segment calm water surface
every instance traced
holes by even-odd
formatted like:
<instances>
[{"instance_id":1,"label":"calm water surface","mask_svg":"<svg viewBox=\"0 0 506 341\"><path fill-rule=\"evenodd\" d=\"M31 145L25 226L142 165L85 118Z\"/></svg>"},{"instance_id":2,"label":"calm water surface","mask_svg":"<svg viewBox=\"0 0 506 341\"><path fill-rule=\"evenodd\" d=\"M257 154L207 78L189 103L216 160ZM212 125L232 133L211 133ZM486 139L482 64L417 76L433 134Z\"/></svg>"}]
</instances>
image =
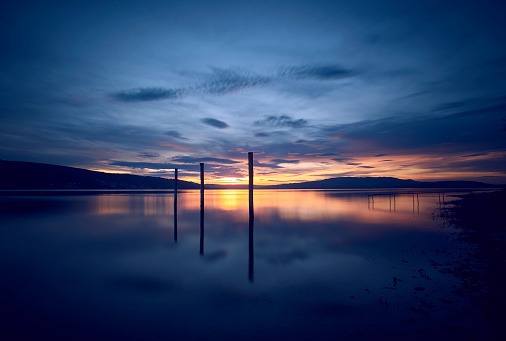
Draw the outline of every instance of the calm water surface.
<instances>
[{"instance_id":1,"label":"calm water surface","mask_svg":"<svg viewBox=\"0 0 506 341\"><path fill-rule=\"evenodd\" d=\"M180 191L175 205L174 194L169 192L110 193L87 195L0 196L0 247L2 318L0 336L4 340L58 339L191 340L269 340L280 339L303 340L359 340L403 338L416 339L483 339L487 334L487 324L472 316L476 313L471 302L455 293L461 283L457 277L440 272L463 252L454 240L453 230L439 218L440 208L451 200L451 194L406 194L369 196L366 192L314 191L254 191L254 220L249 217L247 191L206 190L203 211L199 191Z\"/></svg>"}]
</instances>

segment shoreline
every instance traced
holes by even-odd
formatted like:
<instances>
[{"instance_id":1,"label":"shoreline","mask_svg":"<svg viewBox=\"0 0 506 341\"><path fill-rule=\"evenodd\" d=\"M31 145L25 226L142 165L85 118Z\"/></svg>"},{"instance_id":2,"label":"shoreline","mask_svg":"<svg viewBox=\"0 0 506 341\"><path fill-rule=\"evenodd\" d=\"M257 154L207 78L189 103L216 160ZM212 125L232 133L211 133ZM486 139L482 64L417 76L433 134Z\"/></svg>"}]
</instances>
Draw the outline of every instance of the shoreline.
<instances>
[{"instance_id":1,"label":"shoreline","mask_svg":"<svg viewBox=\"0 0 506 341\"><path fill-rule=\"evenodd\" d=\"M502 339L506 334L506 327L503 319L506 314L506 291L504 287L504 276L506 268L506 190L483 193L473 193L460 196L460 199L450 202L453 206L446 209L443 217L458 230L457 240L462 242L469 247L462 258L455 261L454 268L450 273L462 279L462 288L455 291L458 295L470 297L476 304L479 309L479 313L482 318L490 322L496 333L497 339Z\"/></svg>"}]
</instances>

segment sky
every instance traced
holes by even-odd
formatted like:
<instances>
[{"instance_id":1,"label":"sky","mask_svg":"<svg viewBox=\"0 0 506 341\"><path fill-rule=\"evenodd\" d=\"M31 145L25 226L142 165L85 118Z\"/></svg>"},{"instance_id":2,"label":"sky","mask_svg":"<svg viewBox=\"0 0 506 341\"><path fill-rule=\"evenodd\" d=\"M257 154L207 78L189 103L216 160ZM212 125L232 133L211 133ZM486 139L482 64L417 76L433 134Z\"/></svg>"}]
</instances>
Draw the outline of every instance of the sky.
<instances>
[{"instance_id":1,"label":"sky","mask_svg":"<svg viewBox=\"0 0 506 341\"><path fill-rule=\"evenodd\" d=\"M179 168L181 179L197 181L200 161L205 163L206 183L246 183L247 171L247 152L255 152L255 184L270 184L316 180L342 176L389 176L426 181L447 180L473 180L499 184L506 184L506 4L501 1L408 1L381 0L375 1L237 1L130 1L20 1L0 4L0 159L48 163L108 172L174 177L173 168Z\"/></svg>"}]
</instances>

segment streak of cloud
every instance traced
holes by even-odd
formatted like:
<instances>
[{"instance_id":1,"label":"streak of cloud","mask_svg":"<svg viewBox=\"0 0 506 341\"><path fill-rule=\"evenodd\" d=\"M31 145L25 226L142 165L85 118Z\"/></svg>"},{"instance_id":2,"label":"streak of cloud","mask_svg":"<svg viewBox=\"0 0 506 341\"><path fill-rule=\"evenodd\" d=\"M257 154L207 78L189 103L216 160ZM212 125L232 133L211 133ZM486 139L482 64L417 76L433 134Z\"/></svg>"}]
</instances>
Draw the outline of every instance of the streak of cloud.
<instances>
[{"instance_id":1,"label":"streak of cloud","mask_svg":"<svg viewBox=\"0 0 506 341\"><path fill-rule=\"evenodd\" d=\"M179 139L185 139L185 140L188 138L183 137L181 133L177 131L171 130L172 131L167 131L162 134L165 135L173 137Z\"/></svg>"},{"instance_id":2,"label":"streak of cloud","mask_svg":"<svg viewBox=\"0 0 506 341\"><path fill-rule=\"evenodd\" d=\"M278 128L283 127L296 128L300 128L305 126L309 123L304 119L294 119L287 115L268 115L270 116L265 116L265 118L261 120L256 121L252 124L255 126L266 127L274 127Z\"/></svg>"},{"instance_id":3,"label":"streak of cloud","mask_svg":"<svg viewBox=\"0 0 506 341\"><path fill-rule=\"evenodd\" d=\"M194 163L204 163L225 164L236 164L241 162L229 159L220 158L208 157L199 157L181 156L177 156L170 159L174 162L191 164Z\"/></svg>"},{"instance_id":4,"label":"streak of cloud","mask_svg":"<svg viewBox=\"0 0 506 341\"><path fill-rule=\"evenodd\" d=\"M145 158L156 158L160 157L160 154L155 152L143 152L138 154L138 157Z\"/></svg>"},{"instance_id":5,"label":"streak of cloud","mask_svg":"<svg viewBox=\"0 0 506 341\"><path fill-rule=\"evenodd\" d=\"M184 94L184 90L180 89L167 89L158 87L156 88L142 88L125 91L122 91L111 94L111 97L119 101L128 102L141 102L157 100L168 99L180 99Z\"/></svg>"},{"instance_id":6,"label":"streak of cloud","mask_svg":"<svg viewBox=\"0 0 506 341\"><path fill-rule=\"evenodd\" d=\"M230 127L227 123L213 118L204 118L200 121L207 125L220 129L225 129Z\"/></svg>"}]
</instances>

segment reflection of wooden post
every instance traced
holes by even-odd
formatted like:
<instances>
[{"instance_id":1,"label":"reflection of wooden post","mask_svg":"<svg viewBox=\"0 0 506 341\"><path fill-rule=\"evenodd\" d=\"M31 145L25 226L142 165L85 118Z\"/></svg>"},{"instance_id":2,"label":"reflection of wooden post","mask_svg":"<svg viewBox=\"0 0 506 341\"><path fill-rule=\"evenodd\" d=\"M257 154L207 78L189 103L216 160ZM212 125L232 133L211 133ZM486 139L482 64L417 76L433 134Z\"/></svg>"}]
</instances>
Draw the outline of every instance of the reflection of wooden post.
<instances>
[{"instance_id":1,"label":"reflection of wooden post","mask_svg":"<svg viewBox=\"0 0 506 341\"><path fill-rule=\"evenodd\" d=\"M177 201L178 181L178 170L176 167L175 172L174 192L174 241L177 241Z\"/></svg>"},{"instance_id":2,"label":"reflection of wooden post","mask_svg":"<svg viewBox=\"0 0 506 341\"><path fill-rule=\"evenodd\" d=\"M200 214L200 254L203 255L204 251L204 163L200 163L200 176L201 180L200 199L200 205L201 209Z\"/></svg>"},{"instance_id":3,"label":"reflection of wooden post","mask_svg":"<svg viewBox=\"0 0 506 341\"><path fill-rule=\"evenodd\" d=\"M253 282L254 264L254 245L253 241L254 219L253 192L253 152L248 152L249 184L249 258L248 277L251 282Z\"/></svg>"}]
</instances>

